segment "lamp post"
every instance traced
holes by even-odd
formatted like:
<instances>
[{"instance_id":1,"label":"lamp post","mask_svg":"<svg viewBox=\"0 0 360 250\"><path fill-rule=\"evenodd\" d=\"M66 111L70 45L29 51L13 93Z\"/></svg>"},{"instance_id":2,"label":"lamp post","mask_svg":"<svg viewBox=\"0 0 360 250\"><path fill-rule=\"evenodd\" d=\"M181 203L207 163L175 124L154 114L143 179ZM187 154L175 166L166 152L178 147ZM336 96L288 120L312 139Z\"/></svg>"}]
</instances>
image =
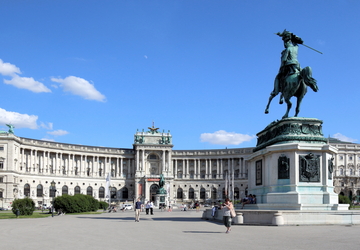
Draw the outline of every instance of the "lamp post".
<instances>
[{"instance_id":1,"label":"lamp post","mask_svg":"<svg viewBox=\"0 0 360 250\"><path fill-rule=\"evenodd\" d=\"M42 194L42 199L43 197L42 202L42 213L44 210L44 196L46 195Z\"/></svg>"},{"instance_id":2,"label":"lamp post","mask_svg":"<svg viewBox=\"0 0 360 250\"><path fill-rule=\"evenodd\" d=\"M54 217L54 203L56 192L56 184L53 180L51 183L51 190L53 194L52 209L52 217Z\"/></svg>"}]
</instances>

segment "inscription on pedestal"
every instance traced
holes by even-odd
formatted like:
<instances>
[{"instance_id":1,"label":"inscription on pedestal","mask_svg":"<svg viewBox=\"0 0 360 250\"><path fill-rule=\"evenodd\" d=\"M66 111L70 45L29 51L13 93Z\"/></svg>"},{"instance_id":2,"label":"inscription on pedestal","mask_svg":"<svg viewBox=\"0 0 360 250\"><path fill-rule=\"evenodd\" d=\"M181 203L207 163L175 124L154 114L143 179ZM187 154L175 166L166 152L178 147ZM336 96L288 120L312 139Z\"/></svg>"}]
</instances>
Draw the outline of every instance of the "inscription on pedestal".
<instances>
[{"instance_id":1,"label":"inscription on pedestal","mask_svg":"<svg viewBox=\"0 0 360 250\"><path fill-rule=\"evenodd\" d=\"M309 155L303 156L299 155L299 167L300 165L299 172L300 170L299 177L299 181L302 182L320 182L320 155L315 155L312 153L307 154Z\"/></svg>"}]
</instances>

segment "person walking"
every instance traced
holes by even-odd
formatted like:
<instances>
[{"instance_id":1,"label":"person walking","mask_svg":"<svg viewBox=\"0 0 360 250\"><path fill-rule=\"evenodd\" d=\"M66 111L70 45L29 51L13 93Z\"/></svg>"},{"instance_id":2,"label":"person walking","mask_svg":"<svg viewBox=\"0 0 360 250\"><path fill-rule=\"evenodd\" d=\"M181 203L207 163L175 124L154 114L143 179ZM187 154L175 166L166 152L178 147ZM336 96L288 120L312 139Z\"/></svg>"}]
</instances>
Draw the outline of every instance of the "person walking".
<instances>
[{"instance_id":1,"label":"person walking","mask_svg":"<svg viewBox=\"0 0 360 250\"><path fill-rule=\"evenodd\" d=\"M149 205L150 213L152 215L153 215L153 211L154 205L152 201L151 200Z\"/></svg>"},{"instance_id":2,"label":"person walking","mask_svg":"<svg viewBox=\"0 0 360 250\"><path fill-rule=\"evenodd\" d=\"M150 214L149 213L150 206L150 202L149 200L146 204L145 208L146 212L146 215Z\"/></svg>"},{"instance_id":3,"label":"person walking","mask_svg":"<svg viewBox=\"0 0 360 250\"><path fill-rule=\"evenodd\" d=\"M140 200L141 199L137 199L137 202L135 204L135 222L139 222L140 217L140 213L142 206L142 204Z\"/></svg>"},{"instance_id":4,"label":"person walking","mask_svg":"<svg viewBox=\"0 0 360 250\"><path fill-rule=\"evenodd\" d=\"M234 209L233 205L229 199L227 198L226 197L224 204L223 202L222 206L224 210L223 219L224 224L227 229L226 233L230 233L231 229L231 221L232 223L231 214L231 210Z\"/></svg>"}]
</instances>

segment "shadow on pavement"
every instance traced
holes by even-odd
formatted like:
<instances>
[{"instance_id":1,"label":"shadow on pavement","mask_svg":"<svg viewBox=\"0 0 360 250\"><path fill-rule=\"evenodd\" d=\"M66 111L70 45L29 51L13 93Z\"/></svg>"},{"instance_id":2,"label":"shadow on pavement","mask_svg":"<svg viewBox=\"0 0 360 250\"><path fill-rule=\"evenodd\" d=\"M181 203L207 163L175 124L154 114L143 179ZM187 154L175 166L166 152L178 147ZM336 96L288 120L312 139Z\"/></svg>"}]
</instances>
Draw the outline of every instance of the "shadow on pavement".
<instances>
[{"instance_id":1,"label":"shadow on pavement","mask_svg":"<svg viewBox=\"0 0 360 250\"><path fill-rule=\"evenodd\" d=\"M201 218L191 217L153 217L141 216L140 219L140 221L171 221L176 222L174 221L181 222L187 222L202 221L202 219ZM76 218L83 219L89 219L106 220L110 220L129 221L134 221L135 217L103 217L105 216L99 217L91 217L81 216L83 217L78 217Z\"/></svg>"},{"instance_id":2,"label":"shadow on pavement","mask_svg":"<svg viewBox=\"0 0 360 250\"><path fill-rule=\"evenodd\" d=\"M192 233L192 234L196 233L203 234L201 233L207 234L211 233L212 234L223 234L223 232L219 232L209 231L183 231L183 233Z\"/></svg>"}]
</instances>

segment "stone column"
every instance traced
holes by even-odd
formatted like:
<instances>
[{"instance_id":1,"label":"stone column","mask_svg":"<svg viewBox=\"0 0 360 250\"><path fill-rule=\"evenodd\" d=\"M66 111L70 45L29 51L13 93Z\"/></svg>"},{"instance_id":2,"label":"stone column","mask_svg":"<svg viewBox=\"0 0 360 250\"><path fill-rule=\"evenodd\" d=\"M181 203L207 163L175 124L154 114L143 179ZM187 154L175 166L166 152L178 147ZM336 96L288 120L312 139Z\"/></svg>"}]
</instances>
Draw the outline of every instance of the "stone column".
<instances>
[{"instance_id":1,"label":"stone column","mask_svg":"<svg viewBox=\"0 0 360 250\"><path fill-rule=\"evenodd\" d=\"M127 177L130 177L132 173L131 172L131 159L128 159L127 169L128 167Z\"/></svg>"},{"instance_id":2,"label":"stone column","mask_svg":"<svg viewBox=\"0 0 360 250\"><path fill-rule=\"evenodd\" d=\"M188 180L190 176L189 175L189 167L190 169L189 159L186 159L186 177Z\"/></svg>"},{"instance_id":3,"label":"stone column","mask_svg":"<svg viewBox=\"0 0 360 250\"><path fill-rule=\"evenodd\" d=\"M185 161L186 160L182 159L182 178L185 178L185 173L186 175L185 170Z\"/></svg>"},{"instance_id":4,"label":"stone column","mask_svg":"<svg viewBox=\"0 0 360 250\"><path fill-rule=\"evenodd\" d=\"M175 158L174 163L174 167L175 165L174 172L174 178L178 178L177 175L178 170L177 169L177 161Z\"/></svg>"},{"instance_id":5,"label":"stone column","mask_svg":"<svg viewBox=\"0 0 360 250\"><path fill-rule=\"evenodd\" d=\"M166 169L166 165L165 167L166 161L165 162L166 156L166 152L164 149L162 152L162 157L163 155L162 160L161 173L164 173Z\"/></svg>"},{"instance_id":6,"label":"stone column","mask_svg":"<svg viewBox=\"0 0 360 250\"><path fill-rule=\"evenodd\" d=\"M120 173L122 179L123 177L123 158L120 158Z\"/></svg>"},{"instance_id":7,"label":"stone column","mask_svg":"<svg viewBox=\"0 0 360 250\"><path fill-rule=\"evenodd\" d=\"M140 169L140 171L144 171L145 167L145 151L143 148L141 157L142 159L142 163Z\"/></svg>"},{"instance_id":8,"label":"stone column","mask_svg":"<svg viewBox=\"0 0 360 250\"><path fill-rule=\"evenodd\" d=\"M197 179L197 170L198 169L197 165L198 167L197 163L197 159L195 159L193 160L194 166L194 179Z\"/></svg>"},{"instance_id":9,"label":"stone column","mask_svg":"<svg viewBox=\"0 0 360 250\"><path fill-rule=\"evenodd\" d=\"M205 179L208 179L208 159L205 159Z\"/></svg>"},{"instance_id":10,"label":"stone column","mask_svg":"<svg viewBox=\"0 0 360 250\"><path fill-rule=\"evenodd\" d=\"M136 167L135 171L137 171L139 167L139 150L136 150L136 165L135 163Z\"/></svg>"},{"instance_id":11,"label":"stone column","mask_svg":"<svg viewBox=\"0 0 360 250\"><path fill-rule=\"evenodd\" d=\"M224 171L223 166L224 159L221 159L220 165L221 163L220 168L220 179L223 179L223 175Z\"/></svg>"}]
</instances>

